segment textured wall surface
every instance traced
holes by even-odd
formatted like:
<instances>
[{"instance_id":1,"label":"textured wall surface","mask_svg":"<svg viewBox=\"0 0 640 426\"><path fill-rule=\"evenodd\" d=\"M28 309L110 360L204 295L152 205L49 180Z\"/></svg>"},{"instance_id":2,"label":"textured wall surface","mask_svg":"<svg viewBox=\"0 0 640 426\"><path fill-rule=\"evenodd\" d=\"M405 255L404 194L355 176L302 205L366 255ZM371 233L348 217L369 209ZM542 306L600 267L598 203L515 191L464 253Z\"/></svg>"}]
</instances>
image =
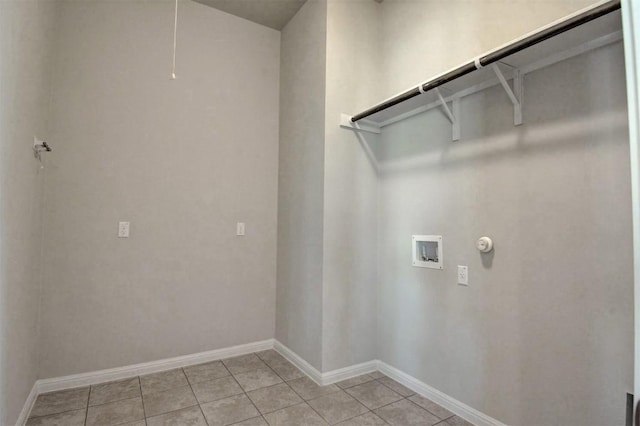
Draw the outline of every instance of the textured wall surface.
<instances>
[{"instance_id":1,"label":"textured wall surface","mask_svg":"<svg viewBox=\"0 0 640 426\"><path fill-rule=\"evenodd\" d=\"M377 152L383 170L380 185L380 265L379 358L463 402L507 424L540 424L587 425L624 424L625 394L633 389L633 286L629 158L622 48L620 43L527 75L525 81L524 125L513 127L513 108L500 86L463 99L461 105L462 139L451 143L451 125L438 109L386 128ZM411 267L411 234L439 234L444 237L444 271ZM473 244L482 234L494 238L495 252L481 256ZM456 265L469 265L469 287L457 285Z\"/></svg>"},{"instance_id":2,"label":"textured wall surface","mask_svg":"<svg viewBox=\"0 0 640 426\"><path fill-rule=\"evenodd\" d=\"M176 80L170 80L173 30L173 5L172 1L100 2L68 2L62 4L53 81L52 142L55 146L46 184L46 264L42 316L43 336L41 377L57 376L160 359L272 338L275 330L275 294L279 70L280 33L193 2L180 2ZM131 238L117 239L117 221L131 221ZM246 222L246 237L235 237L236 222Z\"/></svg>"},{"instance_id":3,"label":"textured wall surface","mask_svg":"<svg viewBox=\"0 0 640 426\"><path fill-rule=\"evenodd\" d=\"M322 369L322 335L323 225L325 100L327 5L326 0L309 0L282 31L281 56L281 73L278 211L278 245L276 338L318 369Z\"/></svg>"},{"instance_id":4,"label":"textured wall surface","mask_svg":"<svg viewBox=\"0 0 640 426\"><path fill-rule=\"evenodd\" d=\"M0 7L0 307L0 425L14 424L37 377L39 348L38 341L38 316L42 267L42 185L46 171L40 170L32 150L34 136L45 139L48 134L47 110L50 93L50 76L53 32L56 14L56 4L52 2L20 1L1 1Z\"/></svg>"},{"instance_id":5,"label":"textured wall surface","mask_svg":"<svg viewBox=\"0 0 640 426\"><path fill-rule=\"evenodd\" d=\"M376 359L376 320L377 236L377 179L375 167L368 156L369 145L374 138L371 134L360 139L355 133L338 127L340 113L354 113L376 102L380 94L379 50L380 25L379 4L372 1L347 2L339 0L332 0L328 2L327 33L326 124L325 136L323 304L323 371L329 371Z\"/></svg>"},{"instance_id":6,"label":"textured wall surface","mask_svg":"<svg viewBox=\"0 0 640 426\"><path fill-rule=\"evenodd\" d=\"M459 65L489 50L500 46L552 22L562 18L594 3L592 0L531 0L525 1L503 0L384 0L381 4L381 68L384 74L382 81L385 89L381 99L386 98Z\"/></svg>"},{"instance_id":7,"label":"textured wall surface","mask_svg":"<svg viewBox=\"0 0 640 426\"><path fill-rule=\"evenodd\" d=\"M524 126L513 127L510 102L499 87L462 99L462 140L452 144L449 123L438 109L385 128L383 135L359 137L338 127L339 113L355 113L390 95L586 5L592 1L383 1L309 0L280 33L190 1L180 2L176 81L170 80L173 26L173 2L144 0L132 2L88 2L0 1L0 312L1 318L0 423L13 423L35 379L133 364L275 337L323 372L378 358L506 424L623 424L625 395L633 386L633 304L629 160L622 48L616 44L530 74L525 79ZM411 268L411 234L443 234L445 270ZM30 151L34 134L53 144L46 171L39 171ZM481 234L494 237L496 252L481 257L473 245ZM457 264L469 266L470 287L456 285ZM117 239L117 221L131 221L131 238ZM237 221L248 224L245 238L234 235Z\"/></svg>"}]
</instances>

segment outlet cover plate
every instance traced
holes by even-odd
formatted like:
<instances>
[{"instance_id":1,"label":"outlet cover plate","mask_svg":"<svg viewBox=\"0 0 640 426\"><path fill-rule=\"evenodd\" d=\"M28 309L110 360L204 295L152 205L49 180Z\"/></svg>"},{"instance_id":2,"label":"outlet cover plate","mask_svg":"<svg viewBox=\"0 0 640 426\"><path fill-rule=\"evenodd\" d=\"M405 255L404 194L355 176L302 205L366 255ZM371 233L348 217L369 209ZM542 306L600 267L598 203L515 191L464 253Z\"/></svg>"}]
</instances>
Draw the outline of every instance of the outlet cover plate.
<instances>
[{"instance_id":1,"label":"outlet cover plate","mask_svg":"<svg viewBox=\"0 0 640 426\"><path fill-rule=\"evenodd\" d=\"M468 285L468 266L458 265L457 270L458 278L457 280L459 285L469 286Z\"/></svg>"}]
</instances>

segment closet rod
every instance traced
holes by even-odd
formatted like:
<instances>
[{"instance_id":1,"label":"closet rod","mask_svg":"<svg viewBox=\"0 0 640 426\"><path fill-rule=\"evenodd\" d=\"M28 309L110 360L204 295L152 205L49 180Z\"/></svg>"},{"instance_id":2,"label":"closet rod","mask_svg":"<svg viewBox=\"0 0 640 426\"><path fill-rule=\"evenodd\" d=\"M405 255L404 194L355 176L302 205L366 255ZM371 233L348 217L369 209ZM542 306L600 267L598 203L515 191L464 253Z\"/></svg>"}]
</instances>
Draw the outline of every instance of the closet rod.
<instances>
[{"instance_id":1,"label":"closet rod","mask_svg":"<svg viewBox=\"0 0 640 426\"><path fill-rule=\"evenodd\" d=\"M513 54L586 23L617 10L621 8L621 0L612 0L607 2L556 24L543 29L542 30L489 53L459 67L398 95L350 118L352 123L401 103L405 101L486 66L503 59Z\"/></svg>"}]
</instances>

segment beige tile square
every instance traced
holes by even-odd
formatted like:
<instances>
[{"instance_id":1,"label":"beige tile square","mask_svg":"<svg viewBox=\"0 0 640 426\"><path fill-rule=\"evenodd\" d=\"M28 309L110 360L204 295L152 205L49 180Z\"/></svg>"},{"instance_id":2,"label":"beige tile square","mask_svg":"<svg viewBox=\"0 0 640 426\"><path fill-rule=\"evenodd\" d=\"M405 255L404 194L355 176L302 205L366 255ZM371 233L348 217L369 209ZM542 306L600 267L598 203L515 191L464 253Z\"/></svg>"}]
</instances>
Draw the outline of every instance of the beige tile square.
<instances>
[{"instance_id":1,"label":"beige tile square","mask_svg":"<svg viewBox=\"0 0 640 426\"><path fill-rule=\"evenodd\" d=\"M367 407L372 410L399 400L403 397L377 381L371 381L366 383L346 389L344 390Z\"/></svg>"},{"instance_id":2,"label":"beige tile square","mask_svg":"<svg viewBox=\"0 0 640 426\"><path fill-rule=\"evenodd\" d=\"M455 415L443 407L432 401L422 396L418 395L414 395L408 399L435 415L441 419L446 419Z\"/></svg>"},{"instance_id":3,"label":"beige tile square","mask_svg":"<svg viewBox=\"0 0 640 426\"><path fill-rule=\"evenodd\" d=\"M386 422L372 412L367 413L362 415L345 421L338 424L340 426L386 426L387 424Z\"/></svg>"},{"instance_id":4,"label":"beige tile square","mask_svg":"<svg viewBox=\"0 0 640 426\"><path fill-rule=\"evenodd\" d=\"M269 367L259 358L254 354L248 354L240 356L226 359L222 360L223 363L228 370L234 375L251 371L261 369L265 369L269 370Z\"/></svg>"},{"instance_id":5,"label":"beige tile square","mask_svg":"<svg viewBox=\"0 0 640 426\"><path fill-rule=\"evenodd\" d=\"M140 381L143 395L154 393L174 388L186 386L189 384L185 375L181 368L142 376L140 376Z\"/></svg>"},{"instance_id":6,"label":"beige tile square","mask_svg":"<svg viewBox=\"0 0 640 426\"><path fill-rule=\"evenodd\" d=\"M357 416L365 413L369 410L365 406L343 391L341 391L310 400L307 403L329 423L333 425L340 422Z\"/></svg>"},{"instance_id":7,"label":"beige tile square","mask_svg":"<svg viewBox=\"0 0 640 426\"><path fill-rule=\"evenodd\" d=\"M144 411L141 397L129 399L118 401L96 406L89 407L87 414L86 426L105 426L120 425L124 423L145 419Z\"/></svg>"},{"instance_id":8,"label":"beige tile square","mask_svg":"<svg viewBox=\"0 0 640 426\"><path fill-rule=\"evenodd\" d=\"M348 379L335 383L336 385L342 389L345 389L351 387L368 382L374 380L370 375L366 374L362 375Z\"/></svg>"},{"instance_id":9,"label":"beige tile square","mask_svg":"<svg viewBox=\"0 0 640 426\"><path fill-rule=\"evenodd\" d=\"M305 376L299 369L280 354L274 350L268 350L257 353L261 359L285 381L288 381Z\"/></svg>"},{"instance_id":10,"label":"beige tile square","mask_svg":"<svg viewBox=\"0 0 640 426\"><path fill-rule=\"evenodd\" d=\"M143 397L145 413L147 417L150 417L188 407L197 405L197 401L192 391L190 386L185 386L145 395Z\"/></svg>"},{"instance_id":11,"label":"beige tile square","mask_svg":"<svg viewBox=\"0 0 640 426\"><path fill-rule=\"evenodd\" d=\"M303 400L285 383L275 385L248 392L248 395L261 413L265 414L303 402Z\"/></svg>"},{"instance_id":12,"label":"beige tile square","mask_svg":"<svg viewBox=\"0 0 640 426\"><path fill-rule=\"evenodd\" d=\"M215 361L207 363L186 367L185 366L184 371L190 383L193 384L220 378L231 375L230 374L221 361Z\"/></svg>"},{"instance_id":13,"label":"beige tile square","mask_svg":"<svg viewBox=\"0 0 640 426\"><path fill-rule=\"evenodd\" d=\"M233 426L269 426L267 422L261 417L256 417L238 423L234 423Z\"/></svg>"},{"instance_id":14,"label":"beige tile square","mask_svg":"<svg viewBox=\"0 0 640 426\"><path fill-rule=\"evenodd\" d=\"M440 422L442 420L415 404L405 399L402 400L375 410L374 409L375 414L393 426L430 426Z\"/></svg>"},{"instance_id":15,"label":"beige tile square","mask_svg":"<svg viewBox=\"0 0 640 426\"><path fill-rule=\"evenodd\" d=\"M370 376L374 379L380 379L387 376L378 371L374 371L376 372L369 373L369 377Z\"/></svg>"},{"instance_id":16,"label":"beige tile square","mask_svg":"<svg viewBox=\"0 0 640 426\"><path fill-rule=\"evenodd\" d=\"M474 426L473 424L460 417L456 415L454 415L454 416L447 419L446 422L447 423L451 426Z\"/></svg>"},{"instance_id":17,"label":"beige tile square","mask_svg":"<svg viewBox=\"0 0 640 426\"><path fill-rule=\"evenodd\" d=\"M38 417L32 418L27 421L26 426L85 426L86 409L79 409L42 417Z\"/></svg>"},{"instance_id":18,"label":"beige tile square","mask_svg":"<svg viewBox=\"0 0 640 426\"><path fill-rule=\"evenodd\" d=\"M242 394L220 400L207 403L200 405L203 411L209 426L219 426L228 425L256 417L260 416L260 414L246 395Z\"/></svg>"},{"instance_id":19,"label":"beige tile square","mask_svg":"<svg viewBox=\"0 0 640 426\"><path fill-rule=\"evenodd\" d=\"M243 390L232 376L225 377L195 384L191 386L197 399L200 404L226 398L233 395L242 394Z\"/></svg>"},{"instance_id":20,"label":"beige tile square","mask_svg":"<svg viewBox=\"0 0 640 426\"><path fill-rule=\"evenodd\" d=\"M201 411L199 406L192 407L186 408L156 416L146 418L147 426L208 426Z\"/></svg>"},{"instance_id":21,"label":"beige tile square","mask_svg":"<svg viewBox=\"0 0 640 426\"><path fill-rule=\"evenodd\" d=\"M141 396L140 386L138 377L105 383L91 386L91 389L89 401L90 406L103 404L120 400L133 398Z\"/></svg>"},{"instance_id":22,"label":"beige tile square","mask_svg":"<svg viewBox=\"0 0 640 426\"><path fill-rule=\"evenodd\" d=\"M29 417L34 417L60 413L68 411L86 408L88 403L89 391L89 387L78 388L42 394L38 396Z\"/></svg>"},{"instance_id":23,"label":"beige tile square","mask_svg":"<svg viewBox=\"0 0 640 426\"><path fill-rule=\"evenodd\" d=\"M274 363L288 362L283 356L276 351L272 349L264 351L258 352L255 354L268 365L270 366Z\"/></svg>"},{"instance_id":24,"label":"beige tile square","mask_svg":"<svg viewBox=\"0 0 640 426\"><path fill-rule=\"evenodd\" d=\"M378 381L404 397L406 397L416 394L414 392L403 385L388 377L382 377L384 378L378 379Z\"/></svg>"},{"instance_id":25,"label":"beige tile square","mask_svg":"<svg viewBox=\"0 0 640 426\"><path fill-rule=\"evenodd\" d=\"M235 378L246 392L280 383L283 381L272 370L268 369L269 370L255 370L244 373L236 374Z\"/></svg>"},{"instance_id":26,"label":"beige tile square","mask_svg":"<svg viewBox=\"0 0 640 426\"><path fill-rule=\"evenodd\" d=\"M304 373L292 364L285 360L286 361L272 363L270 366L284 381L290 381L304 376Z\"/></svg>"},{"instance_id":27,"label":"beige tile square","mask_svg":"<svg viewBox=\"0 0 640 426\"><path fill-rule=\"evenodd\" d=\"M326 426L327 424L314 410L305 403L304 403L293 406L265 415L265 418L270 426Z\"/></svg>"},{"instance_id":28,"label":"beige tile square","mask_svg":"<svg viewBox=\"0 0 640 426\"><path fill-rule=\"evenodd\" d=\"M307 400L315 398L335 392L339 391L341 389L335 385L321 386L318 385L312 380L306 376L293 380L287 383L304 399Z\"/></svg>"}]
</instances>

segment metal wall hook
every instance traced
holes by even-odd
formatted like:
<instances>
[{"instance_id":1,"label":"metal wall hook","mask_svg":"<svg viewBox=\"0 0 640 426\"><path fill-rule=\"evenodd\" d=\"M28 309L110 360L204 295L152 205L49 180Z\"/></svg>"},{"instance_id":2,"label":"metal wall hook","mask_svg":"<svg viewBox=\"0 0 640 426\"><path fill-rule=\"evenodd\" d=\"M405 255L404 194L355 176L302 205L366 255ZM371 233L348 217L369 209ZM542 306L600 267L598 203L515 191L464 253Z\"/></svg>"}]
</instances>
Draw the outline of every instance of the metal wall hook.
<instances>
[{"instance_id":1,"label":"metal wall hook","mask_svg":"<svg viewBox=\"0 0 640 426\"><path fill-rule=\"evenodd\" d=\"M34 156L40 163L40 169L44 168L44 166L42 162L41 153L44 152L50 152L53 150L52 149L46 141L42 141L34 137L34 141L33 148Z\"/></svg>"}]
</instances>

